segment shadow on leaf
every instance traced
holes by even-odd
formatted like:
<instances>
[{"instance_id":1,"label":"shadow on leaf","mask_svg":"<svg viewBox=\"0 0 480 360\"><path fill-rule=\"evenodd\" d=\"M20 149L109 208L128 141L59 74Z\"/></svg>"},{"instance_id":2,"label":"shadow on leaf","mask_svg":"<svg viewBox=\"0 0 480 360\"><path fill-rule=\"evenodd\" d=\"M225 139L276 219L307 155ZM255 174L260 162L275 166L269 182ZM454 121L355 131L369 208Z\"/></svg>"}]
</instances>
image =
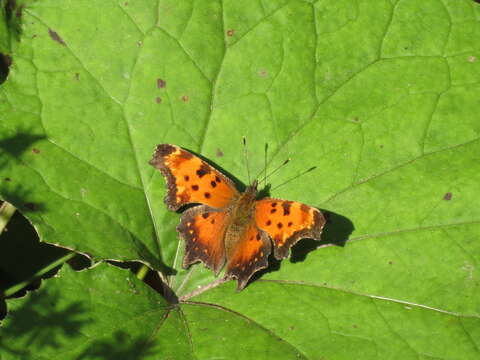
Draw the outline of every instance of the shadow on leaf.
<instances>
[{"instance_id":1,"label":"shadow on leaf","mask_svg":"<svg viewBox=\"0 0 480 360\"><path fill-rule=\"evenodd\" d=\"M353 223L348 218L330 211L322 211L327 221L322 234L322 239L318 241L311 239L304 239L300 241L292 247L291 252L290 261L293 263L305 261L308 253L322 247L334 245L344 247L350 235L354 229Z\"/></svg>"},{"instance_id":2,"label":"shadow on leaf","mask_svg":"<svg viewBox=\"0 0 480 360\"><path fill-rule=\"evenodd\" d=\"M145 357L154 355L153 342L146 336L142 336L134 337L126 332L121 330L114 333L112 338L101 340L96 340L75 360L89 359L96 358L108 360L127 359L139 359Z\"/></svg>"},{"instance_id":3,"label":"shadow on leaf","mask_svg":"<svg viewBox=\"0 0 480 360\"><path fill-rule=\"evenodd\" d=\"M80 333L83 326L91 322L87 317L87 314L81 302L73 301L67 305L59 306L59 297L58 293L52 293L44 290L30 293L28 297L21 306L13 311L7 319L2 329L3 333L8 335L8 339L15 339L15 342L5 340L5 336L0 337L0 348L13 355L32 355L28 349L40 349L45 348L56 349L61 346L65 338L74 338ZM17 349L11 344L19 344Z\"/></svg>"},{"instance_id":4,"label":"shadow on leaf","mask_svg":"<svg viewBox=\"0 0 480 360\"><path fill-rule=\"evenodd\" d=\"M6 81L6 80L8 76L10 67L12 63L12 60L10 56L6 54L0 53L0 84L1 84Z\"/></svg>"},{"instance_id":5,"label":"shadow on leaf","mask_svg":"<svg viewBox=\"0 0 480 360\"><path fill-rule=\"evenodd\" d=\"M32 134L27 131L19 130L15 135L4 137L0 139L0 168L1 172L0 183L0 195L7 201L13 205L18 209L25 213L32 212L41 212L45 210L44 205L29 199L31 197L29 192L22 188L19 182L26 179L18 179L9 174L10 163L19 162L22 155L35 143L44 139L45 135L40 135Z\"/></svg>"},{"instance_id":6,"label":"shadow on leaf","mask_svg":"<svg viewBox=\"0 0 480 360\"><path fill-rule=\"evenodd\" d=\"M24 290L32 290L37 288L40 283L36 277L37 272L69 253L69 250L42 242L40 242L37 233L31 224L18 210L9 221L5 231L0 236L0 292L2 292L10 287L25 281L32 281ZM55 275L58 267L48 273L43 275L42 279ZM25 291L22 291L15 296L21 296L25 295Z\"/></svg>"},{"instance_id":7,"label":"shadow on leaf","mask_svg":"<svg viewBox=\"0 0 480 360\"><path fill-rule=\"evenodd\" d=\"M309 253L322 247L331 246L345 246L345 245L354 229L353 223L348 218L330 211L321 210L327 220L322 235L322 239L319 241L307 238L302 239L291 248L290 259L291 263L303 262L307 257ZM265 274L277 271L280 269L282 261L274 258L273 254L271 254L268 261L269 266L265 269L261 270L254 274L249 282L250 283L260 278Z\"/></svg>"}]
</instances>

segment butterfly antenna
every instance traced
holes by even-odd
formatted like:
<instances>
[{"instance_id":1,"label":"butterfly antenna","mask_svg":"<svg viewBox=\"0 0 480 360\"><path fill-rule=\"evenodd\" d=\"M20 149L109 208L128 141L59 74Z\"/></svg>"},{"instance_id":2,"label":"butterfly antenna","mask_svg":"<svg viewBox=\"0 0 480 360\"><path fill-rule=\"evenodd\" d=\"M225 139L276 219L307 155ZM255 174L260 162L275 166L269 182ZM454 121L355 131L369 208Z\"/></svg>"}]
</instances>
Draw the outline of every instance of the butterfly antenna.
<instances>
[{"instance_id":1,"label":"butterfly antenna","mask_svg":"<svg viewBox=\"0 0 480 360\"><path fill-rule=\"evenodd\" d=\"M267 171L267 157L268 147L268 143L265 143L265 152L264 156L265 154L264 171L265 174L264 179L264 187L266 187L267 183L266 185Z\"/></svg>"},{"instance_id":2,"label":"butterfly antenna","mask_svg":"<svg viewBox=\"0 0 480 360\"><path fill-rule=\"evenodd\" d=\"M316 169L316 166L314 166L303 172L293 177L278 185L274 188L270 190L272 191L275 190L291 181L292 181L303 175L312 171Z\"/></svg>"},{"instance_id":3,"label":"butterfly antenna","mask_svg":"<svg viewBox=\"0 0 480 360\"><path fill-rule=\"evenodd\" d=\"M281 168L287 164L291 159L286 159L285 161L271 172L268 175L266 174L263 180L265 181L266 184L267 177L268 178L275 173Z\"/></svg>"},{"instance_id":4,"label":"butterfly antenna","mask_svg":"<svg viewBox=\"0 0 480 360\"><path fill-rule=\"evenodd\" d=\"M251 184L250 173L249 167L248 154L246 142L246 140L245 136L242 137L244 149L244 155L247 171L247 173L249 185Z\"/></svg>"}]
</instances>

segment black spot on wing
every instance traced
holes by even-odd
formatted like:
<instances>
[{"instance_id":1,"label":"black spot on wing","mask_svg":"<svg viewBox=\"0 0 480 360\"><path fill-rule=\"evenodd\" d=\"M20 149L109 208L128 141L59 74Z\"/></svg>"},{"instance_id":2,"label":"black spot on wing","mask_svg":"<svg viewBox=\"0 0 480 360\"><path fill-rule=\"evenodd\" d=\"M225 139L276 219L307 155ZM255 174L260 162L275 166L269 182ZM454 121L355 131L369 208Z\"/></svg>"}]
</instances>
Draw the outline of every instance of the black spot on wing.
<instances>
[{"instance_id":1,"label":"black spot on wing","mask_svg":"<svg viewBox=\"0 0 480 360\"><path fill-rule=\"evenodd\" d=\"M199 168L196 172L196 173L200 179L201 178L205 175L210 173L211 171L210 167L204 163L202 163Z\"/></svg>"},{"instance_id":2,"label":"black spot on wing","mask_svg":"<svg viewBox=\"0 0 480 360\"><path fill-rule=\"evenodd\" d=\"M289 202L284 202L282 203L283 211L283 215L286 216L290 215L290 213L291 203Z\"/></svg>"}]
</instances>

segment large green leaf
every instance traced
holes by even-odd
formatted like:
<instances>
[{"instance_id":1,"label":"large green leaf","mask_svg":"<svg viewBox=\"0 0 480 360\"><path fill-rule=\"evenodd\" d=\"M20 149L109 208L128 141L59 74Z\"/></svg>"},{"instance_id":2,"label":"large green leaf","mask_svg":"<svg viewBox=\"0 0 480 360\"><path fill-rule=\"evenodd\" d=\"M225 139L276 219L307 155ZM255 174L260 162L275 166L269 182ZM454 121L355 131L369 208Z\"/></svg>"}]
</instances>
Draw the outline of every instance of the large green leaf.
<instances>
[{"instance_id":1,"label":"large green leaf","mask_svg":"<svg viewBox=\"0 0 480 360\"><path fill-rule=\"evenodd\" d=\"M163 323L147 318L139 327L154 328L179 346L176 358L225 356L259 348L256 357L274 357L277 351L285 358L423 358L466 359L479 357L480 305L479 299L480 217L478 186L480 182L478 100L480 84L480 6L469 0L387 1L272 1L222 2L130 1L126 2L48 1L27 3L22 12L21 40L12 53L13 62L8 79L0 88L1 196L25 212L38 231L41 239L89 254L96 259L139 260L160 271L182 302L178 315ZM230 282L201 293L197 287L211 282L215 277L201 266L181 270L182 246L174 230L180 215L167 211L163 203L164 179L147 163L156 144L165 142L177 144L202 154L247 184L240 136L248 137L251 173L255 175L263 170L265 141L269 146L269 170L291 157L294 161L270 178L273 196L302 201L330 212L330 221L325 228L324 245L346 242L344 246L328 246L318 249L306 240L295 249L292 259L275 265L242 293L235 293ZM45 292L57 286L59 294L79 291L60 282L45 285ZM79 342L78 334L60 344L65 350ZM292 181L286 181L313 166L318 168ZM17 350L25 342L12 340ZM143 329L128 329L133 335Z\"/></svg>"},{"instance_id":2,"label":"large green leaf","mask_svg":"<svg viewBox=\"0 0 480 360\"><path fill-rule=\"evenodd\" d=\"M225 291L234 293L234 284L202 294L199 301L173 305L169 304L160 296L123 270L102 264L90 270L77 273L66 268L42 290L9 302L11 312L4 321L0 341L3 359L42 359L60 356L64 359L208 359L212 358L261 359L281 358L286 359L325 358L345 359L358 358L402 358L477 359L480 329L476 318L411 304L400 303L328 288L301 284L287 284L279 282L263 282L255 288L249 288L237 296L225 296ZM298 321L312 317L316 317L316 321Z\"/></svg>"},{"instance_id":3,"label":"large green leaf","mask_svg":"<svg viewBox=\"0 0 480 360\"><path fill-rule=\"evenodd\" d=\"M62 271L57 278L50 280L48 287L37 292L29 293L26 297L9 301L10 313L5 319L1 337L2 359L30 359L59 358L61 353L63 358L88 359L96 358L107 359L130 358L134 355L146 356L157 352L152 349L162 343L169 344L156 330L164 322L171 306L160 296L123 270L102 264L93 269L77 273L68 269ZM184 336L181 328L174 328L169 331L169 336ZM176 311L171 311L172 318L176 318Z\"/></svg>"}]
</instances>

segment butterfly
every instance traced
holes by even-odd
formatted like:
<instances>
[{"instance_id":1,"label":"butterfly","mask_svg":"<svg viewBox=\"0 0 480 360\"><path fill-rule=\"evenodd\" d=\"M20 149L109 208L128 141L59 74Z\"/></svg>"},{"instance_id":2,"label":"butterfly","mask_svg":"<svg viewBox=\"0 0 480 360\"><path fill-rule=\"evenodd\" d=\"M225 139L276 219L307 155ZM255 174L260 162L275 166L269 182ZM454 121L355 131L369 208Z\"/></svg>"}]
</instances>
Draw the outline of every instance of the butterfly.
<instances>
[{"instance_id":1,"label":"butterfly","mask_svg":"<svg viewBox=\"0 0 480 360\"><path fill-rule=\"evenodd\" d=\"M153 157L149 163L160 171L166 179L167 191L164 201L169 209L175 211L187 204L200 204L189 208L183 212L177 231L185 243L185 251L183 267L187 268L192 264L200 261L217 275L226 264L226 279L237 279L237 289L242 290L254 273L268 266L268 258L272 251L275 258L281 260L289 255L289 250L300 238L310 238L319 240L326 219L319 210L298 202L271 198L256 199L257 195L258 180L253 181L242 193L238 191L232 180L195 155L175 145L161 144L156 147Z\"/></svg>"}]
</instances>

